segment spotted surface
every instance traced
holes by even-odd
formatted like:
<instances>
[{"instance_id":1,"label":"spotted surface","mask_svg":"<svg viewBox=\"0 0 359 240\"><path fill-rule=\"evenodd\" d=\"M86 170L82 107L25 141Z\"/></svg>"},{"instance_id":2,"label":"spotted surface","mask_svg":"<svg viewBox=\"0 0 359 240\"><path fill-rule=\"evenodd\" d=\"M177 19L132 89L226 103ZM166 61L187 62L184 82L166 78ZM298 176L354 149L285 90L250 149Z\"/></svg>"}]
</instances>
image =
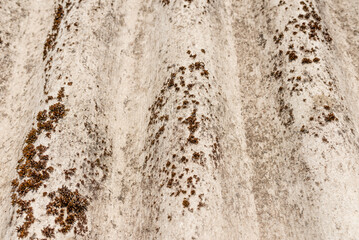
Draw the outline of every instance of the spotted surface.
<instances>
[{"instance_id":1,"label":"spotted surface","mask_svg":"<svg viewBox=\"0 0 359 240\"><path fill-rule=\"evenodd\" d=\"M355 239L359 236L358 167L358 72L358 7L354 1L277 0L273 1L250 0L238 1L196 0L113 1L64 0L42 1L6 1L0 3L0 113L1 192L0 239Z\"/></svg>"}]
</instances>

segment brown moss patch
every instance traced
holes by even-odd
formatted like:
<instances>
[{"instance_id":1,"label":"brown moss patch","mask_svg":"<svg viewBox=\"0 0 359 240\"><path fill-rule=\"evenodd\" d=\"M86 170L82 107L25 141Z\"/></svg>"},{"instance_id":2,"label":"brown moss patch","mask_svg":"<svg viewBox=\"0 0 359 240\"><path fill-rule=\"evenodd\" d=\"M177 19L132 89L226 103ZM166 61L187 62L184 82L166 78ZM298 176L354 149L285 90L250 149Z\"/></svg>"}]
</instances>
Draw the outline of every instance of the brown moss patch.
<instances>
[{"instance_id":1,"label":"brown moss patch","mask_svg":"<svg viewBox=\"0 0 359 240\"><path fill-rule=\"evenodd\" d=\"M64 8L59 4L56 9L55 12L55 16L52 28L52 33L48 34L44 47L43 54L43 59L45 60L47 56L49 51L51 51L55 48L56 44L56 41L55 41L58 35L59 31L59 27L64 16Z\"/></svg>"},{"instance_id":2,"label":"brown moss patch","mask_svg":"<svg viewBox=\"0 0 359 240\"><path fill-rule=\"evenodd\" d=\"M11 184L13 188L17 188L19 184L19 180L16 178L12 180Z\"/></svg>"},{"instance_id":3,"label":"brown moss patch","mask_svg":"<svg viewBox=\"0 0 359 240\"><path fill-rule=\"evenodd\" d=\"M338 121L338 118L333 114L335 113L329 113L329 114L325 116L325 121L328 122L334 121Z\"/></svg>"},{"instance_id":4,"label":"brown moss patch","mask_svg":"<svg viewBox=\"0 0 359 240\"><path fill-rule=\"evenodd\" d=\"M58 93L57 98L58 101L62 101L62 97L63 99L65 97L64 92L64 87L61 87L61 88Z\"/></svg>"},{"instance_id":5,"label":"brown moss patch","mask_svg":"<svg viewBox=\"0 0 359 240\"><path fill-rule=\"evenodd\" d=\"M25 158L30 160L31 159L35 156L36 153L35 148L33 144L28 144L24 147L23 151L23 155Z\"/></svg>"},{"instance_id":6,"label":"brown moss patch","mask_svg":"<svg viewBox=\"0 0 359 240\"><path fill-rule=\"evenodd\" d=\"M53 238L55 237L54 228L52 228L49 226L45 227L41 230L41 231L44 236L48 238Z\"/></svg>"},{"instance_id":7,"label":"brown moss patch","mask_svg":"<svg viewBox=\"0 0 359 240\"><path fill-rule=\"evenodd\" d=\"M36 147L36 149L38 153L39 154L43 154L47 149L48 148L43 145L41 143L40 145Z\"/></svg>"},{"instance_id":8,"label":"brown moss patch","mask_svg":"<svg viewBox=\"0 0 359 240\"><path fill-rule=\"evenodd\" d=\"M161 0L161 2L163 5L164 6L168 5L170 2L170 0Z\"/></svg>"},{"instance_id":9,"label":"brown moss patch","mask_svg":"<svg viewBox=\"0 0 359 240\"><path fill-rule=\"evenodd\" d=\"M288 56L290 62L294 61L299 57L297 56L295 51L289 51L287 52Z\"/></svg>"},{"instance_id":10,"label":"brown moss patch","mask_svg":"<svg viewBox=\"0 0 359 240\"><path fill-rule=\"evenodd\" d=\"M63 186L51 194L52 198L51 202L46 206L47 214L56 216L55 223L60 226L59 232L66 233L70 231L77 221L77 226L76 233L87 231L84 226L87 222L86 217L86 213L89 203L87 199L78 192L78 190L72 191L66 186Z\"/></svg>"},{"instance_id":11,"label":"brown moss patch","mask_svg":"<svg viewBox=\"0 0 359 240\"><path fill-rule=\"evenodd\" d=\"M193 144L198 144L199 141L198 138L194 137L192 134L188 137L187 141L188 139L188 143L189 142Z\"/></svg>"},{"instance_id":12,"label":"brown moss patch","mask_svg":"<svg viewBox=\"0 0 359 240\"><path fill-rule=\"evenodd\" d=\"M23 224L19 226L16 227L17 236L21 239L27 237L29 233L29 229L31 225L35 222L35 219L33 215L33 209L30 205L30 203L35 200L34 199L30 200L23 200L19 198L18 198L16 194L12 194L12 203L15 207L16 204L18 207L18 211L17 209L16 213L21 216L25 213L25 220Z\"/></svg>"},{"instance_id":13,"label":"brown moss patch","mask_svg":"<svg viewBox=\"0 0 359 240\"><path fill-rule=\"evenodd\" d=\"M58 102L58 103L51 105L49 108L50 112L49 113L50 120L51 119L56 121L64 117L66 113L65 109L65 105L61 103Z\"/></svg>"},{"instance_id":14,"label":"brown moss patch","mask_svg":"<svg viewBox=\"0 0 359 240\"><path fill-rule=\"evenodd\" d=\"M48 120L47 119L47 112L45 109L44 111L40 111L37 115L37 119L36 117L37 121L38 121L40 122Z\"/></svg>"},{"instance_id":15,"label":"brown moss patch","mask_svg":"<svg viewBox=\"0 0 359 240\"><path fill-rule=\"evenodd\" d=\"M38 131L41 132L42 130L49 131L54 130L55 128L53 124L53 121L49 120L50 121L43 122L39 122L37 123Z\"/></svg>"},{"instance_id":16,"label":"brown moss patch","mask_svg":"<svg viewBox=\"0 0 359 240\"><path fill-rule=\"evenodd\" d=\"M64 170L65 178L67 180L71 180L71 176L73 176L75 174L76 170L76 168L72 168L70 169Z\"/></svg>"},{"instance_id":17,"label":"brown moss patch","mask_svg":"<svg viewBox=\"0 0 359 240\"><path fill-rule=\"evenodd\" d=\"M32 128L28 134L25 141L27 144L31 144L35 142L36 141L38 137L37 136L37 131L36 129Z\"/></svg>"},{"instance_id":18,"label":"brown moss patch","mask_svg":"<svg viewBox=\"0 0 359 240\"><path fill-rule=\"evenodd\" d=\"M184 208L188 208L190 204L188 200L186 199L184 199L182 203L182 204Z\"/></svg>"},{"instance_id":19,"label":"brown moss patch","mask_svg":"<svg viewBox=\"0 0 359 240\"><path fill-rule=\"evenodd\" d=\"M302 64L308 64L312 63L312 60L308 58L303 58L302 60Z\"/></svg>"}]
</instances>

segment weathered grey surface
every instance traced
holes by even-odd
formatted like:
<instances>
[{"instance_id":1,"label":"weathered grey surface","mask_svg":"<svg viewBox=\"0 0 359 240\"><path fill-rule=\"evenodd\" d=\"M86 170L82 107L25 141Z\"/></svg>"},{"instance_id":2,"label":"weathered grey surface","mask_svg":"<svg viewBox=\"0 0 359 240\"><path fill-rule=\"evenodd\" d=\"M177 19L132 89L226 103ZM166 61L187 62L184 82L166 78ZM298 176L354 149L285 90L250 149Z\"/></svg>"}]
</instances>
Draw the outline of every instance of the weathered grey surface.
<instances>
[{"instance_id":1,"label":"weathered grey surface","mask_svg":"<svg viewBox=\"0 0 359 240\"><path fill-rule=\"evenodd\" d=\"M359 239L359 148L358 144L359 118L359 2L355 0L302 1L222 0L92 0L26 0L11 1L0 1L0 210L0 239L44 239L43 228L54 229L53 239L321 239ZM44 109L50 114L53 128L40 130L43 121L36 117ZM68 188L66 201L55 205L63 186ZM30 151L41 145L47 147L44 153ZM32 199L28 206L20 214L24 201ZM42 177L36 179L34 170L43 173ZM36 133L29 139L32 127Z\"/></svg>"}]
</instances>

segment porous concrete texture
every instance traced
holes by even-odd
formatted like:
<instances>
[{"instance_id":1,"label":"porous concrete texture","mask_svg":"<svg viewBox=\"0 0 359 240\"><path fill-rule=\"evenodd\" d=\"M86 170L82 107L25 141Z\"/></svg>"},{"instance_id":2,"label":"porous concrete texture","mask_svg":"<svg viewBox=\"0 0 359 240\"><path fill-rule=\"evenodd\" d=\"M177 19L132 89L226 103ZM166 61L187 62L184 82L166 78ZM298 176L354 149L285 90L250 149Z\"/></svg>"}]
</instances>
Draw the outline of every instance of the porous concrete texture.
<instances>
[{"instance_id":1,"label":"porous concrete texture","mask_svg":"<svg viewBox=\"0 0 359 240\"><path fill-rule=\"evenodd\" d=\"M0 124L0 239L67 239L112 240L182 239L315 240L359 240L359 103L359 3L355 0L112 0L9 0L0 2Z\"/></svg>"}]
</instances>

